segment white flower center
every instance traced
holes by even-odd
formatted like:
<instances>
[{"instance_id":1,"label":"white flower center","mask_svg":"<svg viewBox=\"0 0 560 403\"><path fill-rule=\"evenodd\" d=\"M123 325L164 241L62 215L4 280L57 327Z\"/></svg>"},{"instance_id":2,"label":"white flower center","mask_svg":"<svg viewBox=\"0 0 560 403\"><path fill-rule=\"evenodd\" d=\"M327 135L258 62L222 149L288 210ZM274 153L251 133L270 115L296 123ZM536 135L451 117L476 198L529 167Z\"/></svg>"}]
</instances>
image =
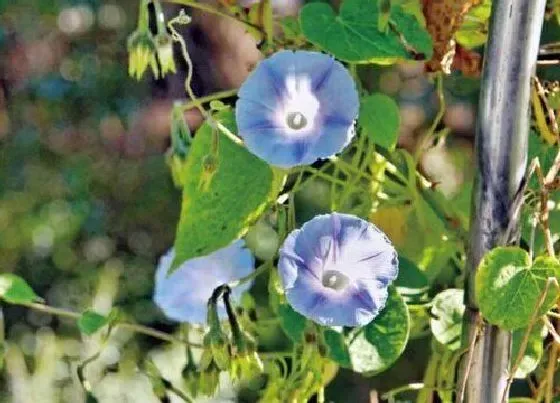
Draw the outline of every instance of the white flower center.
<instances>
[{"instance_id":1,"label":"white flower center","mask_svg":"<svg viewBox=\"0 0 560 403\"><path fill-rule=\"evenodd\" d=\"M341 290L345 288L349 283L349 278L345 275L338 271L334 270L329 270L324 272L322 278L322 282L323 286L337 290Z\"/></svg>"},{"instance_id":2,"label":"white flower center","mask_svg":"<svg viewBox=\"0 0 560 403\"><path fill-rule=\"evenodd\" d=\"M308 76L302 76L290 75L286 78L285 85L285 92L281 101L279 108L275 111L274 118L279 127L284 127L287 133L296 135L299 134L307 134L313 130L320 105L318 100L312 91L311 78Z\"/></svg>"}]
</instances>

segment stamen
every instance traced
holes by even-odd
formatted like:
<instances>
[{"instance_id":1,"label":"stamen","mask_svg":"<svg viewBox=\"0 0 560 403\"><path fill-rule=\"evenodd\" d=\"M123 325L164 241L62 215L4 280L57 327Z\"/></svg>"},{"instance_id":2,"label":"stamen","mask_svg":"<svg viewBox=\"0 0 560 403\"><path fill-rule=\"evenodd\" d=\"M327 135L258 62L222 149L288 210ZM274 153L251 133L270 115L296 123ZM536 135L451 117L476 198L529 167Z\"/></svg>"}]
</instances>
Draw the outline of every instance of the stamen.
<instances>
[{"instance_id":1,"label":"stamen","mask_svg":"<svg viewBox=\"0 0 560 403\"><path fill-rule=\"evenodd\" d=\"M323 286L337 290L341 290L345 288L349 283L349 278L341 272L334 270L330 270L323 273L322 280Z\"/></svg>"},{"instance_id":2,"label":"stamen","mask_svg":"<svg viewBox=\"0 0 560 403\"><path fill-rule=\"evenodd\" d=\"M308 125L307 124L307 118L300 112L289 112L286 117L286 123L288 127L294 130L298 130L303 128Z\"/></svg>"}]
</instances>

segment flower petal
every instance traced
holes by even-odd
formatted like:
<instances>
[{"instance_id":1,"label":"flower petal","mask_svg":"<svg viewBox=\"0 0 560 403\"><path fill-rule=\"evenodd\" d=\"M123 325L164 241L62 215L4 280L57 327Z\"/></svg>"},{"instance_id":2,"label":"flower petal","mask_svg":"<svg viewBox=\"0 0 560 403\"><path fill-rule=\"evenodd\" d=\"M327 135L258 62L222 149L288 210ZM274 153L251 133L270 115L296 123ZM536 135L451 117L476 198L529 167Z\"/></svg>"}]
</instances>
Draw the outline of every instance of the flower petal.
<instances>
[{"instance_id":1,"label":"flower petal","mask_svg":"<svg viewBox=\"0 0 560 403\"><path fill-rule=\"evenodd\" d=\"M374 318L384 306L388 295L388 286L398 275L398 261L396 252L385 235L372 224L353 215L333 213L317 216L304 224L301 229L293 231L287 238L280 251L279 271L288 301L297 311L320 324L336 326L357 326L366 324Z\"/></svg>"},{"instance_id":2,"label":"flower petal","mask_svg":"<svg viewBox=\"0 0 560 403\"><path fill-rule=\"evenodd\" d=\"M358 95L354 81L342 64L334 60L331 56L317 52L303 51L281 51L260 62L240 89L236 109L236 116L240 136L250 151L270 164L282 167L310 164L321 158L327 158L339 152L346 147L354 135L353 124L358 115L359 105ZM300 123L293 124L291 120L297 115Z\"/></svg>"},{"instance_id":3,"label":"flower petal","mask_svg":"<svg viewBox=\"0 0 560 403\"><path fill-rule=\"evenodd\" d=\"M161 258L156 273L154 297L154 301L169 318L177 321L202 324L206 323L207 309L207 303L214 289L220 285L244 277L252 272L254 267L254 259L249 250L245 248L244 241L238 240L227 247L219 250L209 255L189 260L170 275L167 274L174 257L173 249ZM250 281L233 289L232 296L232 301L239 301L241 294L251 286ZM226 313L222 302L218 307L219 318L226 318Z\"/></svg>"}]
</instances>

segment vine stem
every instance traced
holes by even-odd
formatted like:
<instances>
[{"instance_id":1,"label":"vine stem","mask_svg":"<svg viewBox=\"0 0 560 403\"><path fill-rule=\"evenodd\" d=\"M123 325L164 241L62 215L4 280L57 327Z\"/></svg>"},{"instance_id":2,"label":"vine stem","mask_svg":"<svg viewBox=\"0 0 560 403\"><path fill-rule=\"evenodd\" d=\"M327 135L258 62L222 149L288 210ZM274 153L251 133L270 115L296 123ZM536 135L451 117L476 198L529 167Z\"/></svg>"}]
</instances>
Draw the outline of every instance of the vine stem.
<instances>
[{"instance_id":1,"label":"vine stem","mask_svg":"<svg viewBox=\"0 0 560 403\"><path fill-rule=\"evenodd\" d=\"M431 141L439 124L443 118L446 108L444 92L443 85L443 72L438 72L435 77L436 85L436 92L439 105L438 111L429 129L422 137L419 144L416 149L414 153L414 160L417 165L422 155L426 148L429 141Z\"/></svg>"},{"instance_id":2,"label":"vine stem","mask_svg":"<svg viewBox=\"0 0 560 403\"><path fill-rule=\"evenodd\" d=\"M244 277L238 280L228 283L229 288L233 288L246 283L269 270L272 265L272 261L267 261L261 265L251 273Z\"/></svg>"},{"instance_id":3,"label":"vine stem","mask_svg":"<svg viewBox=\"0 0 560 403\"><path fill-rule=\"evenodd\" d=\"M128 330L139 333L171 343L185 343L192 347L203 348L201 344L189 342L185 340L180 339L169 334L146 326L127 322L118 322L113 325ZM78 320L82 315L79 313L39 303L26 303L22 302L14 305L19 305L27 308L56 316Z\"/></svg>"},{"instance_id":4,"label":"vine stem","mask_svg":"<svg viewBox=\"0 0 560 403\"><path fill-rule=\"evenodd\" d=\"M194 99L181 105L182 110L185 111L192 109L197 108L203 104L211 101L223 99L232 97L237 95L238 89L230 89L232 90L227 90L216 92L212 94L202 97Z\"/></svg>"},{"instance_id":5,"label":"vine stem","mask_svg":"<svg viewBox=\"0 0 560 403\"><path fill-rule=\"evenodd\" d=\"M255 30L262 34L261 28L253 24L248 21L241 19L235 16L219 10L207 4L200 3L196 1L190 0L163 0L166 2L178 4L193 8L194 9L198 9L202 11L222 17L234 20L241 23L251 30Z\"/></svg>"},{"instance_id":6,"label":"vine stem","mask_svg":"<svg viewBox=\"0 0 560 403\"><path fill-rule=\"evenodd\" d=\"M502 403L507 402L508 394L515 374L523 358L529 341L530 334L540 316L539 311L544 303L548 294L549 288L552 286L559 288L558 281L554 278L549 278L543 291L541 294L533 312L531 319L522 339L517 356L511 369L507 380L507 384L502 396Z\"/></svg>"}]
</instances>

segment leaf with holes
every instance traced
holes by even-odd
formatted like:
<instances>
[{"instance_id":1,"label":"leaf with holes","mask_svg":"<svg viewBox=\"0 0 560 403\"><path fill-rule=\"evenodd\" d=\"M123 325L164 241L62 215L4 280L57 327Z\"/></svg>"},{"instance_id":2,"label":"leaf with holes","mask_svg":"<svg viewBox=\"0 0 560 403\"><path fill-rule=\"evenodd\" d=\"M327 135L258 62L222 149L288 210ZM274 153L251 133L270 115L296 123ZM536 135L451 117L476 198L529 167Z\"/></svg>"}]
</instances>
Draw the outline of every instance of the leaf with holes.
<instances>
[{"instance_id":1,"label":"leaf with holes","mask_svg":"<svg viewBox=\"0 0 560 403\"><path fill-rule=\"evenodd\" d=\"M432 51L432 41L430 36L415 16L406 12L400 5L393 5L390 12L389 23L385 32L381 32L378 28L379 12L377 0L345 0L341 6L339 15L336 14L330 5L323 3L311 3L303 7L300 13L300 22L303 34L311 42L332 54L337 58L345 61L360 63L380 62L384 63L399 59L430 58Z\"/></svg>"},{"instance_id":2,"label":"leaf with holes","mask_svg":"<svg viewBox=\"0 0 560 403\"><path fill-rule=\"evenodd\" d=\"M268 202L276 197L282 182L282 175L277 173L271 167L240 145L235 143L225 135L220 134L217 155L213 172L209 172L202 166L211 152L213 133L210 125L206 122L197 132L189 151L182 176L184 180L182 208L174 246L176 255L171 272L186 260L208 254L229 244L242 235L264 210ZM232 132L236 131L234 116L231 110L223 110L215 118Z\"/></svg>"},{"instance_id":3,"label":"leaf with holes","mask_svg":"<svg viewBox=\"0 0 560 403\"><path fill-rule=\"evenodd\" d=\"M531 264L530 258L527 252L517 247L502 247L494 249L485 255L478 267L475 279L475 290L477 299L482 315L491 323L506 329L511 330L528 326L534 311L541 296L545 289L548 279L553 277L560 278L560 263L555 258L545 257L539 257ZM556 287L550 286L546 297L538 312L540 316L552 308L559 293Z\"/></svg>"},{"instance_id":4,"label":"leaf with holes","mask_svg":"<svg viewBox=\"0 0 560 403\"><path fill-rule=\"evenodd\" d=\"M437 341L451 350L456 350L461 346L462 320L465 307L463 303L464 295L464 291L460 289L447 289L434 297L431 311L432 317L430 321L430 326L433 334Z\"/></svg>"},{"instance_id":5,"label":"leaf with holes","mask_svg":"<svg viewBox=\"0 0 560 403\"><path fill-rule=\"evenodd\" d=\"M405 349L409 334L410 324L408 309L402 298L394 287L389 287L389 296L385 307L381 314L366 326L359 330L357 336L348 339L348 349L352 370L370 376L386 370L397 360Z\"/></svg>"}]
</instances>

